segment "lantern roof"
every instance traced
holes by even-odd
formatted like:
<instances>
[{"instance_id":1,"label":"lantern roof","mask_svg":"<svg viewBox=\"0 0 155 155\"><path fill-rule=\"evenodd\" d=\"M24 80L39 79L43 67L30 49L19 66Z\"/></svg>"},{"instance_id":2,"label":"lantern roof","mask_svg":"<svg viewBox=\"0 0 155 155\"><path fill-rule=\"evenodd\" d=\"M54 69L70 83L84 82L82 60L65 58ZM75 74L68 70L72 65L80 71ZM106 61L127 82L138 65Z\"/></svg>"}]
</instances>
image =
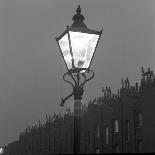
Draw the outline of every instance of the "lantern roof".
<instances>
[{"instance_id":1,"label":"lantern roof","mask_svg":"<svg viewBox=\"0 0 155 155\"><path fill-rule=\"evenodd\" d=\"M76 14L73 16L72 20L73 18L73 23L70 27L69 30L77 32L76 31L80 32L78 31L85 33L96 34L100 35L101 33L101 32L89 29L89 27L88 29L85 23L84 24L85 17L84 17L82 13L81 15L81 9L80 5L79 5L76 11Z\"/></svg>"},{"instance_id":2,"label":"lantern roof","mask_svg":"<svg viewBox=\"0 0 155 155\"><path fill-rule=\"evenodd\" d=\"M85 17L84 17L82 13L81 15L81 9L80 5L79 5L76 11L76 14L72 17L74 18L72 18L74 22L73 23L70 27L68 25L66 26L67 28L60 36L55 39L58 40L64 36L64 35L70 31L79 32L93 34L101 35L102 31L103 30L99 31L98 31L87 28L86 24L84 23Z\"/></svg>"}]
</instances>

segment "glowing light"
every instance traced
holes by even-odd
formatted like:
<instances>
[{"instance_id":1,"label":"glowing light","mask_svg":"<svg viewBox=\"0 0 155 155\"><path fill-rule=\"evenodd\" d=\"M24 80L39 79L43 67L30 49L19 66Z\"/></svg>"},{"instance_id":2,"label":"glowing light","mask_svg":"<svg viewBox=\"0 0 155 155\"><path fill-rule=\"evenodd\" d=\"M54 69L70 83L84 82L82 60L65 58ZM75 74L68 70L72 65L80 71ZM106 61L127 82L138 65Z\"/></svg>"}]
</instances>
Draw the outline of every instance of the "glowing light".
<instances>
[{"instance_id":1,"label":"glowing light","mask_svg":"<svg viewBox=\"0 0 155 155\"><path fill-rule=\"evenodd\" d=\"M68 69L70 69L73 67L72 64L72 58L74 61L74 66L77 68L89 68L90 63L93 56L93 54L95 50L96 45L99 38L99 35L95 34L91 34L87 33L77 32L69 31L69 33L71 44L71 49L70 50L69 39L67 32L58 42L62 52L62 54L67 65ZM73 51L70 51L71 50Z\"/></svg>"},{"instance_id":2,"label":"glowing light","mask_svg":"<svg viewBox=\"0 0 155 155\"><path fill-rule=\"evenodd\" d=\"M3 148L0 148L0 154L4 153L3 152Z\"/></svg>"},{"instance_id":3,"label":"glowing light","mask_svg":"<svg viewBox=\"0 0 155 155\"><path fill-rule=\"evenodd\" d=\"M92 58L96 45L99 38L99 35L93 34L84 33L78 32L74 32L70 31L69 34L70 32L71 43L73 55L74 63L75 67L80 68L88 68L90 64L90 62Z\"/></svg>"}]
</instances>

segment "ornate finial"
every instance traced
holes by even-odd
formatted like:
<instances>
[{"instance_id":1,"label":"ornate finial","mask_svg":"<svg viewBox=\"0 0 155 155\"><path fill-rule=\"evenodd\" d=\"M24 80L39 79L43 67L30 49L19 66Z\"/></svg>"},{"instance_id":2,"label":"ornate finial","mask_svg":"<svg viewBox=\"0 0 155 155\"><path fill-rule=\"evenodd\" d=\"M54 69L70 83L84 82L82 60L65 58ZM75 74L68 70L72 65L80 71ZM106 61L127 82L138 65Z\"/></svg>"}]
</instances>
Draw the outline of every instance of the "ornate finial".
<instances>
[{"instance_id":1,"label":"ornate finial","mask_svg":"<svg viewBox=\"0 0 155 155\"><path fill-rule=\"evenodd\" d=\"M72 18L74 22L73 23L71 26L71 28L76 28L81 27L86 28L88 27L84 24L83 20L85 20L84 16L81 14L81 8L79 4L76 11L77 13L72 17L74 18Z\"/></svg>"},{"instance_id":2,"label":"ornate finial","mask_svg":"<svg viewBox=\"0 0 155 155\"><path fill-rule=\"evenodd\" d=\"M79 4L77 9L77 11L76 9L77 14L81 14L81 9Z\"/></svg>"},{"instance_id":3,"label":"ornate finial","mask_svg":"<svg viewBox=\"0 0 155 155\"><path fill-rule=\"evenodd\" d=\"M83 15L81 13L81 8L79 4L78 7L76 11L77 12L73 17L73 19L74 21L79 20L83 21L85 19Z\"/></svg>"}]
</instances>

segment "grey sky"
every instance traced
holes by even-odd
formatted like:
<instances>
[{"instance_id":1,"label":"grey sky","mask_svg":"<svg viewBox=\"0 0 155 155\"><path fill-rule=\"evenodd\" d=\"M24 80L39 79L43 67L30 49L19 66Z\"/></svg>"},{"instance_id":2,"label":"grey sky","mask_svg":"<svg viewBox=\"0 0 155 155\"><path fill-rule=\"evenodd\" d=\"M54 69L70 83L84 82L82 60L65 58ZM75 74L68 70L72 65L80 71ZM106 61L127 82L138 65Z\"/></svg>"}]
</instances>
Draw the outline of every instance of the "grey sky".
<instances>
[{"instance_id":1,"label":"grey sky","mask_svg":"<svg viewBox=\"0 0 155 155\"><path fill-rule=\"evenodd\" d=\"M140 66L149 67L155 70L155 64L154 60L155 56L155 0L0 0L0 145L6 144L18 138L20 131L23 131L27 124L31 125L37 123L39 119L44 120L46 114L51 114L55 112L65 111L59 105L61 98L69 94L72 90L70 86L61 79L66 70L64 63L60 56L58 47L54 38L64 31L67 25L71 25L73 16L78 5L81 5L83 15L85 16L85 23L89 28L99 30L103 27L104 31L100 41L91 67L95 72L95 78L86 85L83 101L88 101L94 97L102 95L101 90L101 86L111 85L113 91L120 87L120 78L128 76L132 83L138 82L140 78Z\"/></svg>"}]
</instances>

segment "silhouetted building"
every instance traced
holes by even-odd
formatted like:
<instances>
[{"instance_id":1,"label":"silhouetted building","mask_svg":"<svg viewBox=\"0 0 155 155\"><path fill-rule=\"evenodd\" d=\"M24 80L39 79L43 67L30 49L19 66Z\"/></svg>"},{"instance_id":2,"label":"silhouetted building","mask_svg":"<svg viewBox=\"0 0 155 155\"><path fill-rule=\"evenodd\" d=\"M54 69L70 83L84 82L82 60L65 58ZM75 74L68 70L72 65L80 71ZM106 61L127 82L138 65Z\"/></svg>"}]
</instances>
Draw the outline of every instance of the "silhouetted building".
<instances>
[{"instance_id":1,"label":"silhouetted building","mask_svg":"<svg viewBox=\"0 0 155 155\"><path fill-rule=\"evenodd\" d=\"M80 149L81 153L93 153L100 154L98 153L127 152L133 153L135 152L139 153L144 152L155 152L155 136L154 134L155 128L155 79L153 73L149 68L146 73L142 67L142 78L139 86L137 82L135 86L131 86L128 78L124 80L122 78L122 87L119 89L117 94L112 94L110 87L106 87L106 90L102 89L103 93L103 97L96 98L87 105L83 105L81 109L82 113L80 122L81 124L80 129L81 133L80 138ZM7 145L4 150L4 154L9 155L40 155L73 153L74 131L73 129L74 125L73 113L69 111L63 116L58 115L50 116L46 117L46 123L37 125L32 127L27 127L24 133L21 133L18 141L15 141Z\"/></svg>"}]
</instances>

